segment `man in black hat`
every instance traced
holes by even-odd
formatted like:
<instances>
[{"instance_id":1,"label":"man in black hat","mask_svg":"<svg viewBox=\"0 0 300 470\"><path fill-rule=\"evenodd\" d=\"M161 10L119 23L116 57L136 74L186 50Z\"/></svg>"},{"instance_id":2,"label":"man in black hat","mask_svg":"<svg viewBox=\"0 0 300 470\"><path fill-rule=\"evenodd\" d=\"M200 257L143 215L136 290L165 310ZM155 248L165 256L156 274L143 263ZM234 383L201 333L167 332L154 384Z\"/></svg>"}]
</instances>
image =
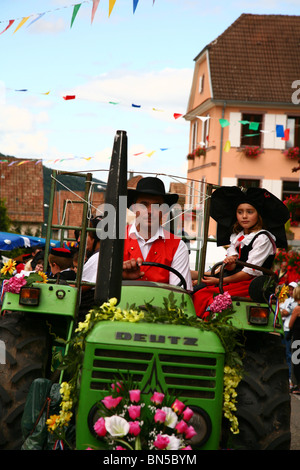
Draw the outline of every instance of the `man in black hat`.
<instances>
[{"instance_id":1,"label":"man in black hat","mask_svg":"<svg viewBox=\"0 0 300 470\"><path fill-rule=\"evenodd\" d=\"M178 201L178 194L170 193L166 193L163 181L155 177L147 177L141 179L138 183L136 189L128 189L127 200L127 207L132 209L136 216L136 220L127 230L127 235L124 248L123 275L123 279L136 280L141 280L167 283L175 285L179 284L178 276L162 268L150 266L142 266L143 261L160 263L171 267L179 272L185 278L187 285L187 290L192 290L191 275L189 263L189 254L186 244L179 238L167 231L162 226L162 218L170 211L170 207Z\"/></svg>"}]
</instances>

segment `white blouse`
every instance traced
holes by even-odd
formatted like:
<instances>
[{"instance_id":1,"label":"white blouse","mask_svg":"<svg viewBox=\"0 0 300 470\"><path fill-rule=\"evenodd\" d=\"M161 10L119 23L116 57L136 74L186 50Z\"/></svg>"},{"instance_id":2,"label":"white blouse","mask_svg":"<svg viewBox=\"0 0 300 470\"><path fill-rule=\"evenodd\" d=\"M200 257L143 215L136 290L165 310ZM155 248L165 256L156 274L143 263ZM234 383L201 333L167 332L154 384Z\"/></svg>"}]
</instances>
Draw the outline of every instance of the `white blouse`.
<instances>
[{"instance_id":1,"label":"white blouse","mask_svg":"<svg viewBox=\"0 0 300 470\"><path fill-rule=\"evenodd\" d=\"M275 237L269 232L268 232L274 242L272 243L267 235L263 234L257 238L253 243L253 245L248 257L247 262L254 265L262 266L264 262L270 255L274 255L276 252ZM242 231L237 234L232 234L230 238L230 245L227 251L226 256L239 256L239 249L249 245L254 237L260 232L251 232L250 234L246 234ZM263 274L262 271L254 270L253 268L245 267L241 270L252 276L258 276Z\"/></svg>"}]
</instances>

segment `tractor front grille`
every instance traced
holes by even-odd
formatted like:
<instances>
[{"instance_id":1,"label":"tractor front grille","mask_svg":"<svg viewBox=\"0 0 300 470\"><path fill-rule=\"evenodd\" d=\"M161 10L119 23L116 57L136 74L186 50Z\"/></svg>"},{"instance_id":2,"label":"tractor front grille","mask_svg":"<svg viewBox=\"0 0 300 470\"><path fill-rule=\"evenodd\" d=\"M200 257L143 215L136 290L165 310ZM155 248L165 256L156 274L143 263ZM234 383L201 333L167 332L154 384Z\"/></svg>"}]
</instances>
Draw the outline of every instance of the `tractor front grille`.
<instances>
[{"instance_id":1,"label":"tractor front grille","mask_svg":"<svg viewBox=\"0 0 300 470\"><path fill-rule=\"evenodd\" d=\"M139 384L143 392L146 394L148 389L160 389L166 391L171 395L179 395L182 397L215 399L216 379L219 358L199 353L188 353L182 352L167 353L157 349L153 352L147 352L134 350L102 349L97 347L94 351L93 365L91 373L90 389L95 390L107 390L109 384L115 380L119 380L123 377L130 375L133 380Z\"/></svg>"}]
</instances>

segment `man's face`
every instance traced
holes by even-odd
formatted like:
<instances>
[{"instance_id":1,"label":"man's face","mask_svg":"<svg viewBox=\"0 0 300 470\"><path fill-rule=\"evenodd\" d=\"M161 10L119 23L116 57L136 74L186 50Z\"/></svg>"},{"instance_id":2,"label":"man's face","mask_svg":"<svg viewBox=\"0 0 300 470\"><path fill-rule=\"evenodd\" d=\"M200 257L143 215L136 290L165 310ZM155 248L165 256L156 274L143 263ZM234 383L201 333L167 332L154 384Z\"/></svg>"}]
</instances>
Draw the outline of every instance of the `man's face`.
<instances>
[{"instance_id":1,"label":"man's face","mask_svg":"<svg viewBox=\"0 0 300 470\"><path fill-rule=\"evenodd\" d=\"M164 204L164 200L162 196L143 194L139 194L134 205L134 211L136 215L136 222L137 228L141 233L149 238L155 234L158 228L161 223L163 213L167 210L168 206Z\"/></svg>"}]
</instances>

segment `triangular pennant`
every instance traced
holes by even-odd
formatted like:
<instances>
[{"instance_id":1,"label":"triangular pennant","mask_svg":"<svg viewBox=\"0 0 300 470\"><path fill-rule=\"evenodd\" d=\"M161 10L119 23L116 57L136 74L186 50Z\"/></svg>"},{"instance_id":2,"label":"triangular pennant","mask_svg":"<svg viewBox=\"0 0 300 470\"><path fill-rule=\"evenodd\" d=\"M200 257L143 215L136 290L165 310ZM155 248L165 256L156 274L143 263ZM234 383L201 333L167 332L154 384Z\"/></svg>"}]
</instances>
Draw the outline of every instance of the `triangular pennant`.
<instances>
[{"instance_id":1,"label":"triangular pennant","mask_svg":"<svg viewBox=\"0 0 300 470\"><path fill-rule=\"evenodd\" d=\"M176 120L177 119L182 116L182 114L176 113L174 113L173 116Z\"/></svg>"},{"instance_id":2,"label":"triangular pennant","mask_svg":"<svg viewBox=\"0 0 300 470\"><path fill-rule=\"evenodd\" d=\"M62 99L67 100L72 100L76 98L76 95L67 95L62 97L64 98Z\"/></svg>"},{"instance_id":3,"label":"triangular pennant","mask_svg":"<svg viewBox=\"0 0 300 470\"><path fill-rule=\"evenodd\" d=\"M284 137L280 138L285 141L289 141L289 139L290 129L285 129L284 132Z\"/></svg>"},{"instance_id":4,"label":"triangular pennant","mask_svg":"<svg viewBox=\"0 0 300 470\"><path fill-rule=\"evenodd\" d=\"M27 28L31 26L31 25L37 21L46 14L44 13L46 12L39 14L36 18L31 21L27 26Z\"/></svg>"},{"instance_id":5,"label":"triangular pennant","mask_svg":"<svg viewBox=\"0 0 300 470\"><path fill-rule=\"evenodd\" d=\"M219 120L221 127L225 127L230 125L229 121L226 119L221 118L220 120L219 118Z\"/></svg>"},{"instance_id":6,"label":"triangular pennant","mask_svg":"<svg viewBox=\"0 0 300 470\"><path fill-rule=\"evenodd\" d=\"M250 122L249 125L249 130L252 130L257 131L259 127L260 123L258 122Z\"/></svg>"},{"instance_id":7,"label":"triangular pennant","mask_svg":"<svg viewBox=\"0 0 300 470\"><path fill-rule=\"evenodd\" d=\"M146 154L146 156L150 157L155 153L155 149L154 151L149 152L151 153Z\"/></svg>"},{"instance_id":8,"label":"triangular pennant","mask_svg":"<svg viewBox=\"0 0 300 470\"><path fill-rule=\"evenodd\" d=\"M139 0L133 0L133 13L135 13L136 8L138 4Z\"/></svg>"},{"instance_id":9,"label":"triangular pennant","mask_svg":"<svg viewBox=\"0 0 300 470\"><path fill-rule=\"evenodd\" d=\"M73 23L81 6L81 4L76 4L75 6L74 4L73 15L72 13L71 23L70 27L72 28Z\"/></svg>"},{"instance_id":10,"label":"triangular pennant","mask_svg":"<svg viewBox=\"0 0 300 470\"><path fill-rule=\"evenodd\" d=\"M8 25L0 34L2 34L6 31L11 27L15 20L9 20L9 24Z\"/></svg>"},{"instance_id":11,"label":"triangular pennant","mask_svg":"<svg viewBox=\"0 0 300 470\"><path fill-rule=\"evenodd\" d=\"M114 7L116 0L109 0L109 17Z\"/></svg>"},{"instance_id":12,"label":"triangular pennant","mask_svg":"<svg viewBox=\"0 0 300 470\"><path fill-rule=\"evenodd\" d=\"M91 16L91 24L93 23L94 17L99 4L100 0L93 0L93 4Z\"/></svg>"},{"instance_id":13,"label":"triangular pennant","mask_svg":"<svg viewBox=\"0 0 300 470\"><path fill-rule=\"evenodd\" d=\"M21 28L29 18L30 16L26 17L24 17L20 22L15 30L13 34Z\"/></svg>"},{"instance_id":14,"label":"triangular pennant","mask_svg":"<svg viewBox=\"0 0 300 470\"><path fill-rule=\"evenodd\" d=\"M231 147L231 144L229 140L227 140L225 145L224 150L227 154L228 153Z\"/></svg>"}]
</instances>

